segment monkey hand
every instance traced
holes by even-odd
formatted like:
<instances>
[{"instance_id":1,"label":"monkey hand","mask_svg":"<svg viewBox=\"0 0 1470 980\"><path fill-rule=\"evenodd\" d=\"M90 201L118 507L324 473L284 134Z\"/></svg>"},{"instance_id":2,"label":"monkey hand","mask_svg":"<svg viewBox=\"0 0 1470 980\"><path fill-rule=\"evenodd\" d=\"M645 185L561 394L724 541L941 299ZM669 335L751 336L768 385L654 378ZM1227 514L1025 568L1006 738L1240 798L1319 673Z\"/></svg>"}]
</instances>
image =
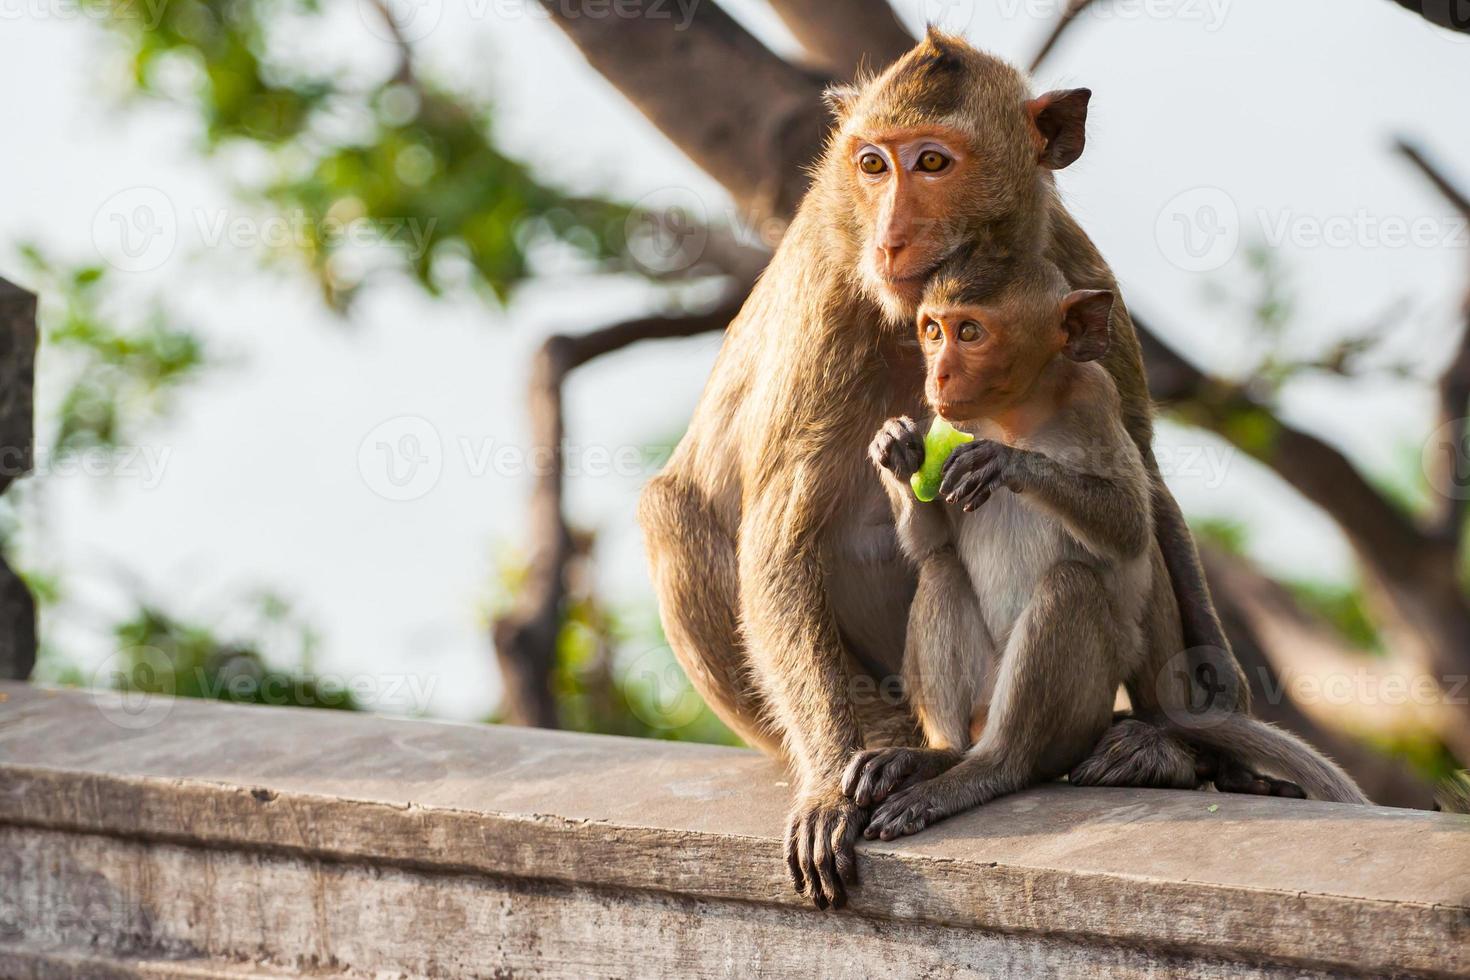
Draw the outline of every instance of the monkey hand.
<instances>
[{"instance_id":1,"label":"monkey hand","mask_svg":"<svg viewBox=\"0 0 1470 980\"><path fill-rule=\"evenodd\" d=\"M846 888L857 883L855 844L867 820L867 811L834 790L802 794L797 800L788 821L786 833L786 859L792 882L797 892L810 898L818 909L839 908L846 903Z\"/></svg>"},{"instance_id":2,"label":"monkey hand","mask_svg":"<svg viewBox=\"0 0 1470 980\"><path fill-rule=\"evenodd\" d=\"M919 470L924 460L925 452L923 433L913 419L906 417L898 417L887 421L869 446L869 457L876 466L888 470L901 481L907 481Z\"/></svg>"},{"instance_id":3,"label":"monkey hand","mask_svg":"<svg viewBox=\"0 0 1470 980\"><path fill-rule=\"evenodd\" d=\"M939 781L931 780L913 785L890 796L874 810L872 817L864 832L865 838L890 841L902 836L914 834L950 815L954 811L943 804L940 793L936 792Z\"/></svg>"},{"instance_id":4,"label":"monkey hand","mask_svg":"<svg viewBox=\"0 0 1470 980\"><path fill-rule=\"evenodd\" d=\"M967 512L973 511L984 504L996 490L1004 487L1016 492L1020 492L1029 459L1036 454L992 440L979 439L956 448L945 464L939 493L948 503L960 506Z\"/></svg>"},{"instance_id":5,"label":"monkey hand","mask_svg":"<svg viewBox=\"0 0 1470 980\"><path fill-rule=\"evenodd\" d=\"M942 749L887 747L861 751L855 754L844 775L842 785L843 793L861 806L881 803L895 791L945 772L962 758L959 753Z\"/></svg>"}]
</instances>

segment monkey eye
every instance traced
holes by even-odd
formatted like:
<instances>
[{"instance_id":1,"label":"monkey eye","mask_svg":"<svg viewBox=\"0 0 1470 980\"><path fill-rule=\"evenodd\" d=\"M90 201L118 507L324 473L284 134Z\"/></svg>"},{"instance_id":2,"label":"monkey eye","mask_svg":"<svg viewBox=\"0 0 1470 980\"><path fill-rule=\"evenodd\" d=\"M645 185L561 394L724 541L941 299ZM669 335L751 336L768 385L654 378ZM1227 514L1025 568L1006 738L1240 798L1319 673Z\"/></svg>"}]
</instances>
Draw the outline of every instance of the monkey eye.
<instances>
[{"instance_id":1,"label":"monkey eye","mask_svg":"<svg viewBox=\"0 0 1470 980\"><path fill-rule=\"evenodd\" d=\"M939 151L930 149L921 153L917 159L917 166L919 170L928 173L937 173L946 169L951 159Z\"/></svg>"},{"instance_id":2,"label":"monkey eye","mask_svg":"<svg viewBox=\"0 0 1470 980\"><path fill-rule=\"evenodd\" d=\"M924 339L931 342L939 340L942 335L942 331L938 322L931 319L924 324L922 331Z\"/></svg>"},{"instance_id":3,"label":"monkey eye","mask_svg":"<svg viewBox=\"0 0 1470 980\"><path fill-rule=\"evenodd\" d=\"M870 150L861 155L858 162L859 167L865 174L874 175L884 172L887 168L887 164L881 154Z\"/></svg>"},{"instance_id":4,"label":"monkey eye","mask_svg":"<svg viewBox=\"0 0 1470 980\"><path fill-rule=\"evenodd\" d=\"M962 342L968 343L977 341L981 339L985 336L985 330L976 321L970 320L961 324L958 333L958 339Z\"/></svg>"}]
</instances>

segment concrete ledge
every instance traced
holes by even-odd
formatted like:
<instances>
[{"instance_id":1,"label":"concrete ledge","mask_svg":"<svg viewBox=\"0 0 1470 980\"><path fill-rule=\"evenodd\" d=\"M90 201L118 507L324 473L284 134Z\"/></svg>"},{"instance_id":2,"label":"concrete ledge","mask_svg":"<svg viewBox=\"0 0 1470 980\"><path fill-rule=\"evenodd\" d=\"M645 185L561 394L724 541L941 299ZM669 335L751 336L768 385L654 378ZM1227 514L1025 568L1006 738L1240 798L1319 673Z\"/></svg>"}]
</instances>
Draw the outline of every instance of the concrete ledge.
<instances>
[{"instance_id":1,"label":"concrete ledge","mask_svg":"<svg viewBox=\"0 0 1470 980\"><path fill-rule=\"evenodd\" d=\"M801 905L786 884L779 840L788 794L780 771L753 753L710 747L159 698L140 711L116 697L5 685L0 710L0 956L30 976L247 976L306 971L336 975L656 976L1051 975L1147 976L1470 975L1470 817L1187 792L1082 790L1058 784L998 802L900 843L863 845L862 884L849 911L823 915Z\"/></svg>"}]
</instances>

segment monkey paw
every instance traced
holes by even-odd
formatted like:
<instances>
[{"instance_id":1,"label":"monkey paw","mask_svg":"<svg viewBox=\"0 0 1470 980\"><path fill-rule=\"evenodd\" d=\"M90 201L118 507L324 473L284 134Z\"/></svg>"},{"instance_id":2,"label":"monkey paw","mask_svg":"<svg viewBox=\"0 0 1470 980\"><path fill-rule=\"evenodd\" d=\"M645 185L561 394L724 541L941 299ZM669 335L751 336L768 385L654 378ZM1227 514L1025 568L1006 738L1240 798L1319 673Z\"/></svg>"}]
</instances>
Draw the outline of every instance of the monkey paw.
<instances>
[{"instance_id":1,"label":"monkey paw","mask_svg":"<svg viewBox=\"0 0 1470 980\"><path fill-rule=\"evenodd\" d=\"M878 839L889 841L918 832L948 815L935 798L930 784L921 783L892 795L875 809L863 835L868 839Z\"/></svg>"},{"instance_id":2,"label":"monkey paw","mask_svg":"<svg viewBox=\"0 0 1470 980\"><path fill-rule=\"evenodd\" d=\"M862 807L884 801L891 793L921 780L931 778L947 770L959 760L959 754L943 750L891 747L861 751L855 754L843 777L842 792Z\"/></svg>"},{"instance_id":3,"label":"monkey paw","mask_svg":"<svg viewBox=\"0 0 1470 980\"><path fill-rule=\"evenodd\" d=\"M907 480L921 468L925 454L923 434L915 421L907 417L899 417L887 421L869 446L869 456L875 465L888 470L898 479Z\"/></svg>"},{"instance_id":4,"label":"monkey paw","mask_svg":"<svg viewBox=\"0 0 1470 980\"><path fill-rule=\"evenodd\" d=\"M866 821L867 811L835 791L830 793L807 794L797 800L787 824L785 854L793 886L798 893L809 897L818 909L839 908L846 903L846 888L857 883L855 849L856 840Z\"/></svg>"},{"instance_id":5,"label":"monkey paw","mask_svg":"<svg viewBox=\"0 0 1470 980\"><path fill-rule=\"evenodd\" d=\"M1213 758L1203 757L1199 761L1196 769L1202 780L1209 780L1219 792L1304 799L1307 794L1298 784L1258 773L1232 759L1219 757Z\"/></svg>"},{"instance_id":6,"label":"monkey paw","mask_svg":"<svg viewBox=\"0 0 1470 980\"><path fill-rule=\"evenodd\" d=\"M949 503L960 506L966 511L973 511L984 504L995 491L1003 487L1019 492L1025 461L1030 453L993 440L978 439L973 442L958 447L945 463L939 494Z\"/></svg>"}]
</instances>

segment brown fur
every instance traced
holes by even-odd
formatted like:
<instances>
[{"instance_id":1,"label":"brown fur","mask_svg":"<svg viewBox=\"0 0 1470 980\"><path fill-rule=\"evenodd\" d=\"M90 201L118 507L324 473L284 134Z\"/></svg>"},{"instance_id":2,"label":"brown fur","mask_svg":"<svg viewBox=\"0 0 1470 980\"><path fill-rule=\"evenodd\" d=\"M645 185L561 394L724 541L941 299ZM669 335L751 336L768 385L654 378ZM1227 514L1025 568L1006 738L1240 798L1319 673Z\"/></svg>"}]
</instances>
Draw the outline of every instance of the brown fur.
<instances>
[{"instance_id":1,"label":"brown fur","mask_svg":"<svg viewBox=\"0 0 1470 980\"><path fill-rule=\"evenodd\" d=\"M662 474L650 482L639 505L662 615L675 654L713 710L751 743L787 756L799 779L786 850L794 884L821 906L842 901L865 812L840 793L840 775L851 753L868 745L915 743L916 722L905 703L877 681L900 671L907 609L917 582L898 552L887 502L863 459L864 445L884 418L922 413L922 363L908 332L918 295L914 286L873 276L882 237L903 240L888 256L890 266L923 278L963 244L996 257L1043 248L1074 289L1115 289L1109 269L1058 201L1049 171L1039 164L1028 82L1013 68L954 39L933 33L905 57L867 84L831 93L839 123L787 235L735 322L685 438ZM1161 542L1174 586L1157 615L1185 610L1186 640L1225 646L1188 534L1148 451L1152 426L1136 336L1121 301L1113 306L1113 346L1104 362L1122 397L1124 421L1150 469ZM892 138L886 149L904 145L903 129L937 133L967 158L941 179L861 180L851 157L854 140ZM1149 649L1161 665L1178 650L1177 640L1157 636ZM1236 667L1221 702L1244 703Z\"/></svg>"}]
</instances>

